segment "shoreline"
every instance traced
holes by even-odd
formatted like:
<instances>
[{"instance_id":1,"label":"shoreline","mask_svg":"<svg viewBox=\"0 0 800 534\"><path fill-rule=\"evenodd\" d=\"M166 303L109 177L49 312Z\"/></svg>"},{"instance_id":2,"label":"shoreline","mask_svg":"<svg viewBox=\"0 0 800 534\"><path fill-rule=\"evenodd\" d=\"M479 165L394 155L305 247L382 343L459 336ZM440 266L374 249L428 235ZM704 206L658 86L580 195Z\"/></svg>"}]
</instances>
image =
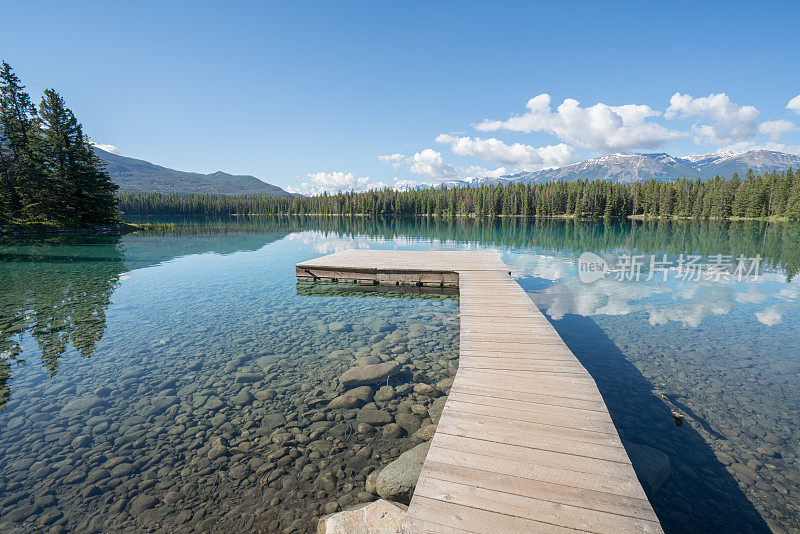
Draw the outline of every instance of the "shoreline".
<instances>
[{"instance_id":1,"label":"shoreline","mask_svg":"<svg viewBox=\"0 0 800 534\"><path fill-rule=\"evenodd\" d=\"M243 213L217 214L199 213L159 214L136 213L131 215L150 218L179 217L272 217L279 218L302 217L351 218L392 218L433 219L472 219L479 220L505 219L528 220L568 220L591 221L659 221L663 220L688 221L709 221L732 222L746 221L769 222L798 222L798 220L785 217L729 217L725 218L715 217L666 216L646 215L631 215L623 217L595 217L566 214L558 215L539 215L535 216L513 215L441 214L381 214L359 213ZM152 223L141 223L145 225Z\"/></svg>"},{"instance_id":2,"label":"shoreline","mask_svg":"<svg viewBox=\"0 0 800 534\"><path fill-rule=\"evenodd\" d=\"M16 222L6 225L0 225L0 241L15 238L44 237L89 236L119 236L143 230L161 230L172 225L161 223L134 223L123 221L113 223L79 228L66 227L44 222Z\"/></svg>"}]
</instances>

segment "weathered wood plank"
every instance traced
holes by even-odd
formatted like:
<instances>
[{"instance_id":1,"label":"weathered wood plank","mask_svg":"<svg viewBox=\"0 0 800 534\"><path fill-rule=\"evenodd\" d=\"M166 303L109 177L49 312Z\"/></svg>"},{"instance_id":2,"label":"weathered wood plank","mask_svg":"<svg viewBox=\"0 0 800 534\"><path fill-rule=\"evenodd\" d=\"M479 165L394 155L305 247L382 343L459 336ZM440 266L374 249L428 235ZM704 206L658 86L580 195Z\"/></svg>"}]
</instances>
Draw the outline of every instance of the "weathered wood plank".
<instances>
[{"instance_id":1,"label":"weathered wood plank","mask_svg":"<svg viewBox=\"0 0 800 534\"><path fill-rule=\"evenodd\" d=\"M506 493L527 497L534 496L539 501L565 505L569 507L586 508L587 503L592 503L591 509L615 516L627 516L648 521L658 520L645 497L619 494L617 488L609 485L600 485L597 489L584 487L588 485L586 479L582 479L573 472L535 472L524 463L504 461L494 461L486 463L487 458L476 455L459 456L457 452L440 449L432 452L426 460L426 478L469 485L499 493ZM484 460L483 464L469 463ZM544 480L550 476L553 480Z\"/></svg>"},{"instance_id":2,"label":"weathered wood plank","mask_svg":"<svg viewBox=\"0 0 800 534\"><path fill-rule=\"evenodd\" d=\"M491 442L473 437L455 436L443 433L437 433L434 438L435 448L453 450L460 454L478 454L501 460L506 459L529 465L532 470L539 467L556 469L560 472L571 472L579 478L583 475L590 477L596 476L605 483L617 486L626 485L637 490L634 496L645 496L644 492L634 475L633 468L629 464L540 449L534 449L524 445L514 445ZM487 445L491 445L491 450L487 450ZM562 476L572 476L567 473Z\"/></svg>"},{"instance_id":3,"label":"weathered wood plank","mask_svg":"<svg viewBox=\"0 0 800 534\"><path fill-rule=\"evenodd\" d=\"M427 478L418 484L417 492L422 497L488 511L501 510L518 518L534 521L544 518L552 525L569 529L597 533L649 533L662 532L657 522L626 516L610 514L590 507L574 507L510 493L496 492L472 485L459 483L452 480L442 481L432 478ZM496 530L488 532L500 532Z\"/></svg>"},{"instance_id":4,"label":"weathered wood plank","mask_svg":"<svg viewBox=\"0 0 800 534\"><path fill-rule=\"evenodd\" d=\"M426 530L425 524L445 524L454 528L459 532L485 534L490 533L494 534L507 533L563 534L574 533L575 530L542 521L533 520L499 511L494 511L457 504L415 493L412 504L414 508L412 513L410 505L408 516L401 532L405 534L420 534L439 533L439 530ZM505 510L501 505L497 510Z\"/></svg>"},{"instance_id":5,"label":"weathered wood plank","mask_svg":"<svg viewBox=\"0 0 800 534\"><path fill-rule=\"evenodd\" d=\"M596 432L600 432L616 436L616 430L610 418L606 419L598 416L596 412L551 406L529 405L522 403L488 398L471 396L456 392L451 394L447 402L454 404L451 408L463 413L479 415L491 415L521 421L543 424L551 426L590 430Z\"/></svg>"},{"instance_id":6,"label":"weathered wood plank","mask_svg":"<svg viewBox=\"0 0 800 534\"><path fill-rule=\"evenodd\" d=\"M437 429L453 434L469 435L463 433L473 431L475 436L494 436L505 433L506 437L522 442L528 438L531 447L536 448L556 447L549 450L573 451L577 454L592 456L599 454L615 461L629 461L620 440L607 434L583 429L576 429L539 423L509 419L501 416L481 415L445 409Z\"/></svg>"},{"instance_id":7,"label":"weathered wood plank","mask_svg":"<svg viewBox=\"0 0 800 534\"><path fill-rule=\"evenodd\" d=\"M506 402L517 403L527 409L537 409L538 405L545 409L556 409L561 408L595 412L599 418L610 418L602 401L594 395L582 398L574 396L570 397L562 394L564 390L544 386L531 393L512 389L503 389L499 387L492 387L488 384L481 384L477 385L469 381L461 381L455 380L449 394L467 395L476 402L497 403L502 403ZM514 387L509 385L505 383L505 387Z\"/></svg>"}]
</instances>

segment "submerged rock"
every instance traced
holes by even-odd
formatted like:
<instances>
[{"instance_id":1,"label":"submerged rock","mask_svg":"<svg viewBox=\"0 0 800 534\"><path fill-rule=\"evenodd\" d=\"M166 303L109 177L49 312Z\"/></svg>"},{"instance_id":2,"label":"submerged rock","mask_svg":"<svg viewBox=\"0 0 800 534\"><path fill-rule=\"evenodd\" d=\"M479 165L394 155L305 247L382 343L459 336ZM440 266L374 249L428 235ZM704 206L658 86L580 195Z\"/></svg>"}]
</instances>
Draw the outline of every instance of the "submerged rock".
<instances>
[{"instance_id":1,"label":"submerged rock","mask_svg":"<svg viewBox=\"0 0 800 534\"><path fill-rule=\"evenodd\" d=\"M352 368L341 375L339 381L342 386L347 389L353 388L359 386L368 385L383 381L399 371L399 366L393 362L387 362L379 364L373 364Z\"/></svg>"},{"instance_id":2,"label":"submerged rock","mask_svg":"<svg viewBox=\"0 0 800 534\"><path fill-rule=\"evenodd\" d=\"M421 425L421 421L419 417L411 413L398 413L395 417L395 422L406 431L409 435L415 432L420 429Z\"/></svg>"},{"instance_id":3,"label":"submerged rock","mask_svg":"<svg viewBox=\"0 0 800 534\"><path fill-rule=\"evenodd\" d=\"M263 375L256 373L238 372L235 376L235 383L253 383L263 379Z\"/></svg>"},{"instance_id":4,"label":"submerged rock","mask_svg":"<svg viewBox=\"0 0 800 534\"><path fill-rule=\"evenodd\" d=\"M392 422L392 417L390 413L384 410L380 410L368 408L360 410L356 418L358 422L366 423L372 425L382 425Z\"/></svg>"},{"instance_id":5,"label":"submerged rock","mask_svg":"<svg viewBox=\"0 0 800 534\"><path fill-rule=\"evenodd\" d=\"M373 392L371 386L360 386L346 392L345 394L352 396L363 402L367 403L373 400Z\"/></svg>"},{"instance_id":6,"label":"submerged rock","mask_svg":"<svg viewBox=\"0 0 800 534\"><path fill-rule=\"evenodd\" d=\"M158 502L158 501L155 497L148 495L143 494L138 496L132 501L130 511L134 517L140 514L144 511L154 507Z\"/></svg>"},{"instance_id":7,"label":"submerged rock","mask_svg":"<svg viewBox=\"0 0 800 534\"><path fill-rule=\"evenodd\" d=\"M338 322L333 322L328 325L329 331L334 333L337 332L342 332L349 331L351 327L348 323L337 321Z\"/></svg>"},{"instance_id":8,"label":"submerged rock","mask_svg":"<svg viewBox=\"0 0 800 534\"><path fill-rule=\"evenodd\" d=\"M384 426L382 430L382 434L384 439L398 439L403 435L403 430L397 423L391 423Z\"/></svg>"},{"instance_id":9,"label":"submerged rock","mask_svg":"<svg viewBox=\"0 0 800 534\"><path fill-rule=\"evenodd\" d=\"M93 408L104 404L104 401L99 397L95 395L87 395L87 396L76 398L67 403L61 410L61 415L66 416L73 416L87 412Z\"/></svg>"},{"instance_id":10,"label":"submerged rock","mask_svg":"<svg viewBox=\"0 0 800 534\"><path fill-rule=\"evenodd\" d=\"M430 446L430 442L425 442L400 455L397 459L385 466L378 476L376 484L376 491L382 498L406 503L410 501Z\"/></svg>"},{"instance_id":11,"label":"submerged rock","mask_svg":"<svg viewBox=\"0 0 800 534\"><path fill-rule=\"evenodd\" d=\"M436 388L439 390L447 393L452 386L454 381L454 376L449 378L443 379L436 383Z\"/></svg>"},{"instance_id":12,"label":"submerged rock","mask_svg":"<svg viewBox=\"0 0 800 534\"><path fill-rule=\"evenodd\" d=\"M431 440L434 436L436 431L437 425L435 424L429 424L423 427L422 427L412 434L412 438L422 442Z\"/></svg>"},{"instance_id":13,"label":"submerged rock","mask_svg":"<svg viewBox=\"0 0 800 534\"><path fill-rule=\"evenodd\" d=\"M365 491L371 494L377 494L377 479L380 473L380 469L376 469L369 474L366 479L365 484Z\"/></svg>"},{"instance_id":14,"label":"submerged rock","mask_svg":"<svg viewBox=\"0 0 800 534\"><path fill-rule=\"evenodd\" d=\"M237 395L232 398L232 401L239 406L243 406L249 404L253 401L253 397L247 390L241 390Z\"/></svg>"},{"instance_id":15,"label":"submerged rock","mask_svg":"<svg viewBox=\"0 0 800 534\"><path fill-rule=\"evenodd\" d=\"M372 355L369 355L357 358L355 362L357 366L363 366L377 364L381 364L382 360L376 356Z\"/></svg>"},{"instance_id":16,"label":"submerged rock","mask_svg":"<svg viewBox=\"0 0 800 534\"><path fill-rule=\"evenodd\" d=\"M374 400L377 402L387 402L395 398L395 389L391 386L383 386L374 394Z\"/></svg>"},{"instance_id":17,"label":"submerged rock","mask_svg":"<svg viewBox=\"0 0 800 534\"><path fill-rule=\"evenodd\" d=\"M328 357L333 360L346 361L351 360L352 356L350 352L346 350L335 350L330 353Z\"/></svg>"},{"instance_id":18,"label":"submerged rock","mask_svg":"<svg viewBox=\"0 0 800 534\"><path fill-rule=\"evenodd\" d=\"M418 394L425 395L432 397L438 397L442 395L442 393L434 387L424 383L419 383L414 386L414 392Z\"/></svg>"},{"instance_id":19,"label":"submerged rock","mask_svg":"<svg viewBox=\"0 0 800 534\"><path fill-rule=\"evenodd\" d=\"M348 409L355 408L359 403L359 399L353 396L348 394L344 394L333 399L328 403L328 409Z\"/></svg>"},{"instance_id":20,"label":"submerged rock","mask_svg":"<svg viewBox=\"0 0 800 534\"><path fill-rule=\"evenodd\" d=\"M446 402L448 397L440 397L433 402L428 409L428 413L431 419L434 424L438 424Z\"/></svg>"},{"instance_id":21,"label":"submerged rock","mask_svg":"<svg viewBox=\"0 0 800 534\"><path fill-rule=\"evenodd\" d=\"M405 516L405 509L399 505L381 499L366 505L359 505L357 508L336 513L319 519L316 534L398 534Z\"/></svg>"}]
</instances>

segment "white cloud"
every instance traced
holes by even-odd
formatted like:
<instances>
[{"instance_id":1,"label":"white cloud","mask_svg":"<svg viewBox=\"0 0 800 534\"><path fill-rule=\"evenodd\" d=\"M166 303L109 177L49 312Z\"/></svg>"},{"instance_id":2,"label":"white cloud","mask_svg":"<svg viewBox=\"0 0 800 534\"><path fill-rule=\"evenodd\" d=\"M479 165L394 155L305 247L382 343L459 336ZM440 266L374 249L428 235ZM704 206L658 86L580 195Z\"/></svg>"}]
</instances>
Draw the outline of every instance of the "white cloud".
<instances>
[{"instance_id":1,"label":"white cloud","mask_svg":"<svg viewBox=\"0 0 800 534\"><path fill-rule=\"evenodd\" d=\"M782 299L791 301L796 300L800 297L800 288L793 286L788 286L790 287L785 287L781 289L778 293L778 297Z\"/></svg>"},{"instance_id":2,"label":"white cloud","mask_svg":"<svg viewBox=\"0 0 800 534\"><path fill-rule=\"evenodd\" d=\"M554 146L536 147L519 143L509 145L496 138L483 139L478 137L458 137L446 134L442 134L436 137L437 142L450 145L452 152L459 155L473 157L501 165L521 168L525 170L535 170L566 165L573 162L577 159L577 152L573 147L562 143Z\"/></svg>"},{"instance_id":3,"label":"white cloud","mask_svg":"<svg viewBox=\"0 0 800 534\"><path fill-rule=\"evenodd\" d=\"M765 301L767 298L767 296L758 292L756 286L752 286L750 290L743 292L736 292L735 297L736 302L741 303L759 303Z\"/></svg>"},{"instance_id":4,"label":"white cloud","mask_svg":"<svg viewBox=\"0 0 800 534\"><path fill-rule=\"evenodd\" d=\"M790 100L787 105L786 108L796 113L800 114L800 95L798 95Z\"/></svg>"},{"instance_id":5,"label":"white cloud","mask_svg":"<svg viewBox=\"0 0 800 534\"><path fill-rule=\"evenodd\" d=\"M421 152L417 153L412 157L413 161L409 167L410 172L434 179L447 179L456 178L457 174L455 170L451 165L445 164L439 152L432 149L426 149Z\"/></svg>"},{"instance_id":6,"label":"white cloud","mask_svg":"<svg viewBox=\"0 0 800 534\"><path fill-rule=\"evenodd\" d=\"M710 120L709 124L695 124L692 128L698 139L705 139L716 145L728 144L751 139L755 135L760 112L753 106L741 106L733 103L726 93L712 94L706 97L695 98L688 94L683 95L677 91L670 99L670 104L664 116L669 119L677 117L696 117Z\"/></svg>"},{"instance_id":7,"label":"white cloud","mask_svg":"<svg viewBox=\"0 0 800 534\"><path fill-rule=\"evenodd\" d=\"M755 312L755 315L759 322L769 326L773 326L778 324L782 322L783 317L781 312L777 308L773 306L759 312Z\"/></svg>"},{"instance_id":8,"label":"white cloud","mask_svg":"<svg viewBox=\"0 0 800 534\"><path fill-rule=\"evenodd\" d=\"M772 121L767 121L760 124L758 128L759 132L770 136L773 141L777 141L782 136L790 132L798 129L798 127L792 122L785 120L776 120Z\"/></svg>"},{"instance_id":9,"label":"white cloud","mask_svg":"<svg viewBox=\"0 0 800 534\"><path fill-rule=\"evenodd\" d=\"M121 155L121 153L117 147L113 145L91 142L92 145L106 152L113 153L111 154Z\"/></svg>"},{"instance_id":10,"label":"white cloud","mask_svg":"<svg viewBox=\"0 0 800 534\"><path fill-rule=\"evenodd\" d=\"M457 178L458 174L453 166L445 163L442 158L441 153L432 149L425 149L420 152L415 153L412 157L402 154L395 154L378 156L378 159L389 164L395 169L404 168L415 174L426 177L435 181L443 181Z\"/></svg>"},{"instance_id":11,"label":"white cloud","mask_svg":"<svg viewBox=\"0 0 800 534\"><path fill-rule=\"evenodd\" d=\"M354 237L333 232L325 232L313 230L306 230L306 231L290 233L287 237L289 241L302 243L306 245L310 245L311 250L316 253L325 254L353 249L371 249L376 244L381 244L386 242L381 237L374 238L359 236Z\"/></svg>"},{"instance_id":12,"label":"white cloud","mask_svg":"<svg viewBox=\"0 0 800 534\"><path fill-rule=\"evenodd\" d=\"M353 173L337 172L316 172L305 175L308 181L301 183L298 188L292 187L286 189L291 193L296 193L308 195L318 195L325 192L332 193L342 191L354 191L358 192L370 189L378 189L386 187L386 184L382 182L374 182L368 177L356 177Z\"/></svg>"},{"instance_id":13,"label":"white cloud","mask_svg":"<svg viewBox=\"0 0 800 534\"><path fill-rule=\"evenodd\" d=\"M395 168L400 168L406 160L407 156L403 154L395 153L396 154L378 156L378 159L383 162L391 165Z\"/></svg>"},{"instance_id":14,"label":"white cloud","mask_svg":"<svg viewBox=\"0 0 800 534\"><path fill-rule=\"evenodd\" d=\"M685 133L670 130L658 124L646 121L648 118L658 116L659 112L645 105L633 105L611 106L601 103L586 108L582 108L577 100L566 98L553 114L551 107L551 96L545 93L530 99L527 104L528 112L502 121L487 119L473 126L480 131L509 130L523 132L545 132L554 135L564 142L584 148L609 152L637 148L651 148L659 146L666 142L686 137Z\"/></svg>"},{"instance_id":15,"label":"white cloud","mask_svg":"<svg viewBox=\"0 0 800 534\"><path fill-rule=\"evenodd\" d=\"M789 145L782 143L772 142L768 142L761 144L755 143L748 141L744 141L722 146L717 149L717 153L738 153L753 150L766 150L800 155L800 145Z\"/></svg>"},{"instance_id":16,"label":"white cloud","mask_svg":"<svg viewBox=\"0 0 800 534\"><path fill-rule=\"evenodd\" d=\"M784 153L800 155L800 145L789 145L781 143L768 142L764 146L765 149Z\"/></svg>"}]
</instances>

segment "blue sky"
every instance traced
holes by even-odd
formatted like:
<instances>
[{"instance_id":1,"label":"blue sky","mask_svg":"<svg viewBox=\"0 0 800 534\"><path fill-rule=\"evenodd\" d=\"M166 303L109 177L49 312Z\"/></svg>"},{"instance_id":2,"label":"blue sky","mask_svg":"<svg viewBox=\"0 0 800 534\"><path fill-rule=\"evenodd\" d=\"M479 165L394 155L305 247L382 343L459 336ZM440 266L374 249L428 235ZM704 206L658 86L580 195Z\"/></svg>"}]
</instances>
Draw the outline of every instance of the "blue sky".
<instances>
[{"instance_id":1,"label":"blue sky","mask_svg":"<svg viewBox=\"0 0 800 534\"><path fill-rule=\"evenodd\" d=\"M665 151L678 156L760 146L800 153L800 98L794 111L786 106L800 94L800 2L403 2L227 2L26 2L4 3L0 56L14 66L37 102L46 86L61 92L95 142L115 146L123 154L182 170L248 173L275 184L309 192L340 188L362 188L405 180L427 182L555 166L606 153Z\"/></svg>"}]
</instances>

